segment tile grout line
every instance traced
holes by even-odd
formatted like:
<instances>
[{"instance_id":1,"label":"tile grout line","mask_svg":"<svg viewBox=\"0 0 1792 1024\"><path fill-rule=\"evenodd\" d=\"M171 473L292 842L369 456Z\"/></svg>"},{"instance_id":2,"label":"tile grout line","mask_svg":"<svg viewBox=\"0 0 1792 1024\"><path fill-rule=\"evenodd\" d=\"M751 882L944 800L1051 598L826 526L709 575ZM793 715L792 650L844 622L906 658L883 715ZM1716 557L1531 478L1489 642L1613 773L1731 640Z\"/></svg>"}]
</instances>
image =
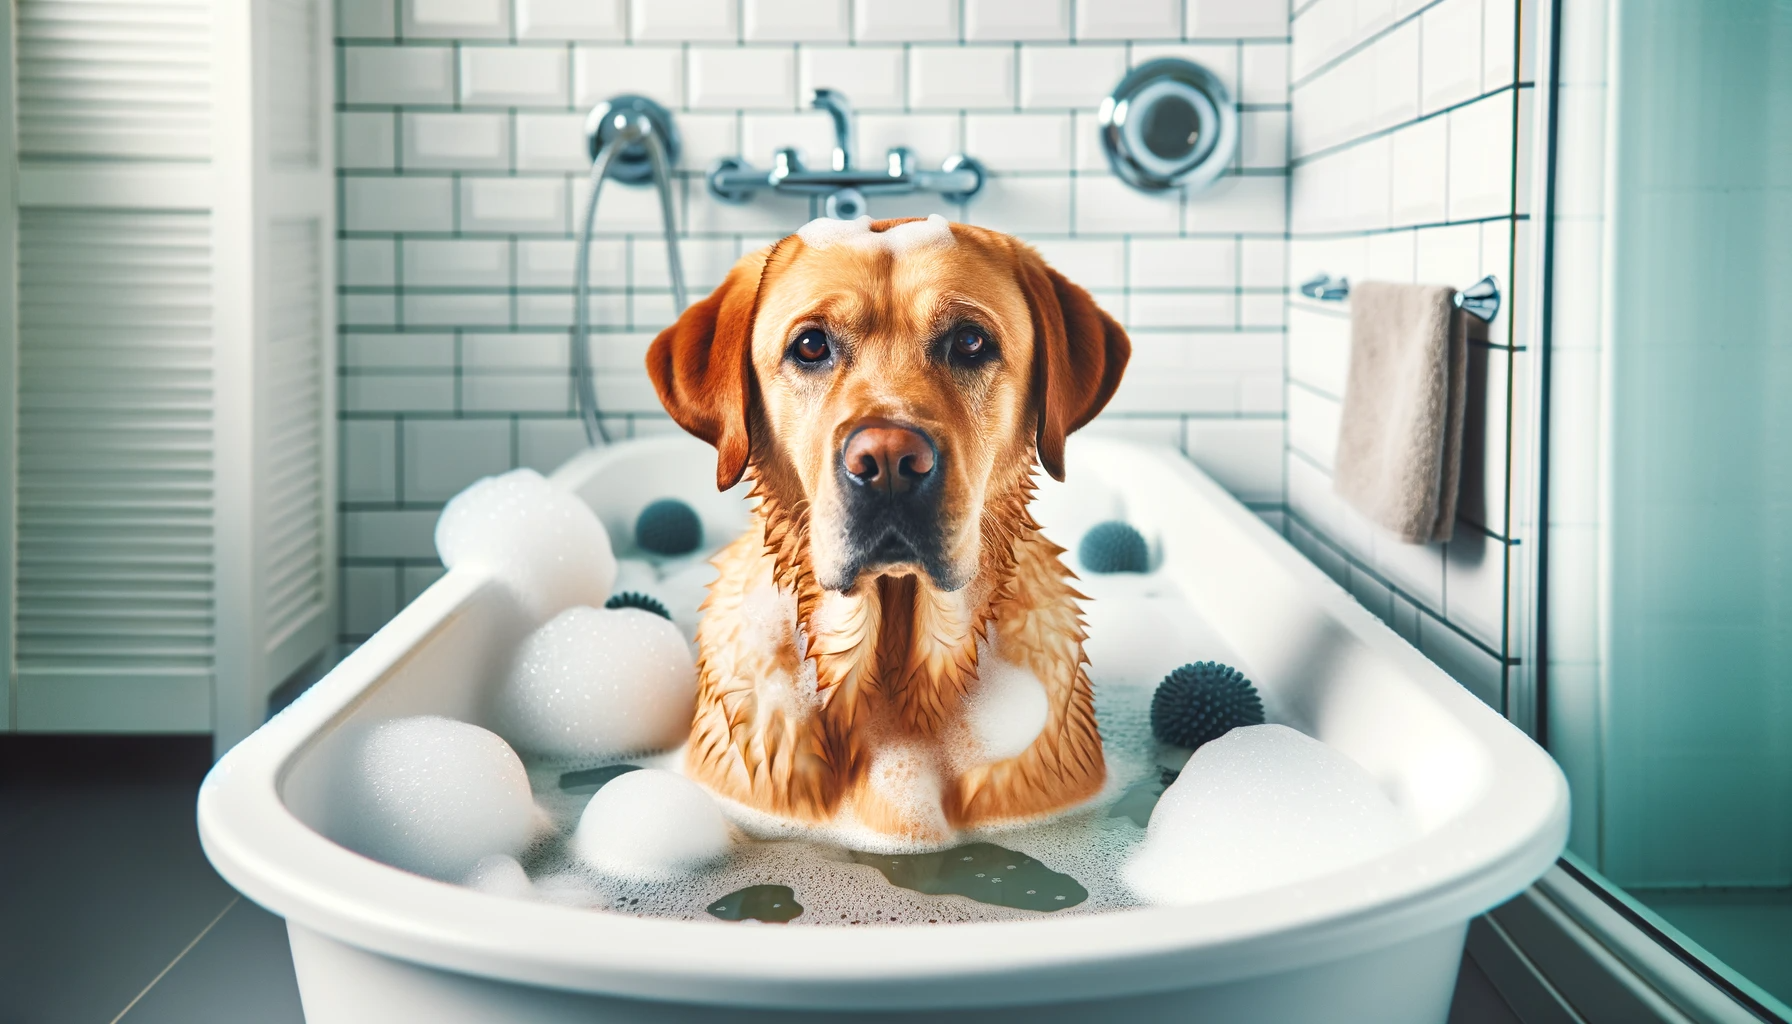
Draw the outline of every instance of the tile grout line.
<instances>
[{"instance_id":1,"label":"tile grout line","mask_svg":"<svg viewBox=\"0 0 1792 1024\"><path fill-rule=\"evenodd\" d=\"M418 230L395 232L385 228L372 231L342 229L337 236L345 241L358 242L362 239L383 238L396 246L413 238L430 241L441 239L472 240L496 237L512 244L512 260L521 259L517 248L527 239L567 237L567 232L543 232L510 230L497 232L472 228L463 222L465 192L470 184L492 177L492 172L483 173L463 167L445 165L440 170L405 168L402 152L392 155L389 168L337 169L339 191L344 191L359 179L405 176L420 180L443 179L450 183L451 217L446 229ZM520 460L520 428L524 425L540 423L569 418L571 407L569 398L567 409L556 412L549 410L504 410L495 408L479 411L469 409L465 401L466 396L457 392L447 409L411 409L402 398L385 397L354 410L345 409L340 418L345 422L384 420L396 426L394 442L396 448L404 448L400 439L408 432L405 428L413 424L461 420L470 422L486 420L501 422L508 427L512 461ZM431 323L404 324L402 310L394 310L386 324L370 323L340 326L339 337L355 333L399 339L420 335L439 333L446 327L454 340L456 355L454 363L446 370L407 366L345 366L338 378L345 383L376 382L386 378L422 380L444 376L463 384L470 367L464 362L466 339L473 334L473 325L457 322L434 323L443 315L432 313ZM400 277L389 290L367 285L338 285L338 295L346 297L368 296L370 300L381 295L398 307L408 298L421 302L432 310L436 295L468 293L505 295L513 308L512 321L506 333L519 338L531 335L559 333L546 324L521 324L522 311L519 304L525 298L559 293L561 289L545 287L523 287L513 279L509 287L494 291L430 285L408 286ZM461 57L473 49L560 50L568 54L568 71L566 87L569 95L575 94L578 84L577 62L581 48L579 44L564 40L548 41L520 40L517 34L517 22L509 22L509 38L417 40L417 49L445 49ZM939 46L950 49L968 49L971 43L968 34L971 12L962 5L957 9L958 31L956 40L943 40L938 44L918 43L913 40L890 40L905 59L899 60L895 69L898 81L902 83L900 103L893 111L865 111L902 115L923 113L912 102L913 82L908 80L914 56L919 51ZM1258 334L1275 333L1285 350L1287 339L1285 324L1248 329L1243 328L1244 303L1248 297L1241 281L1235 281L1230 288L1218 290L1228 294L1233 308L1230 329L1223 332L1240 343L1256 344ZM1071 31L1068 38L1035 44L1024 40L1001 40L990 45L1003 48L1010 48L1015 60L1013 87L1017 92L1011 103L1003 106L1020 113L1051 113L1046 110L1032 110L1021 103L1021 66L1027 54L1040 46L1053 45L1059 42L1068 50L1088 41ZM499 110L511 120L511 167L494 169L497 174L524 180L538 178L548 173L547 168L524 170L520 155L517 120L526 108L506 103ZM1210 409L1194 412L1183 408L1176 415L1185 435L1190 425L1210 421L1248 422L1253 421L1285 421L1283 412L1257 414L1232 411L1221 414ZM743 0L733 0L732 7L736 21L730 49L751 50L794 48L799 58L810 47L806 44L787 41L748 42L745 31L746 10ZM398 102L390 104L371 104L372 108L391 115L397 121L412 112L450 111L469 107L458 86L445 103L421 102ZM1077 207L1089 205L1081 202L1073 187L1065 197L1067 223L1060 231L1028 234L1067 240L1078 240L1087 234L1077 226ZM400 511L433 507L438 503L401 500L397 502L340 503L340 511ZM1242 63L1242 50L1251 42L1274 42L1286 49L1292 41L1285 33L1275 37L1258 40L1239 37L1214 42L1228 51L1234 61ZM1286 167L1256 171L1284 178L1280 204L1283 220L1273 232L1264 232L1265 237L1273 237L1284 246L1283 261L1285 265L1288 233L1286 219ZM632 307L648 296L640 289L638 281L632 281L613 291L631 310L630 322L639 321L642 315ZM633 48L638 42L634 23L640 12L640 5L624 5L623 18L628 26L619 42L624 48ZM1177 223L1170 226L1170 237L1200 234L1181 221L1194 219L1193 205L1179 199ZM1116 242L1124 249L1138 236L1139 230L1111 230L1093 232L1095 243ZM710 239L725 237L741 245L738 231L718 231L716 224L703 231L692 232L688 215L683 236L688 239ZM661 416L639 412L625 412L614 417L628 424L627 433L632 436L641 424L665 422ZM735 152L739 149L738 141L744 130L743 121L752 117L755 112L747 107L733 107L726 118L736 138ZM857 23L861 13L859 4L847 4L845 12L850 27L844 44L850 48L861 44ZM1061 165L1067 169L1046 176L1062 179L1074 187L1079 176L1076 151L1074 146ZM677 46L683 57L683 73L677 77L673 92L678 93L689 87L689 57L696 47L688 41ZM405 559L375 558L343 558L343 564L394 565L404 568ZM1154 412L1113 410L1107 418L1119 420L1153 421ZM702 177L698 171L679 171L680 186L687 192L701 188ZM1140 296L1153 293L1155 289L1129 289L1130 282L1122 282L1119 291L1122 302L1128 305ZM1182 29L1177 35L1187 43L1193 14L1179 10L1175 13ZM1071 118L1071 124L1081 126L1081 107L1071 107L1056 112ZM345 49L358 47L363 41L339 37L336 41L339 58ZM964 146L963 134L968 131L968 118L962 109L957 114L961 150ZM452 70L458 84L465 71L462 60L453 60ZM393 125L395 148L402 150L403 126ZM1071 22L1075 23L1080 3L1068 0L1066 4ZM1234 230L1217 233L1236 246L1242 237ZM386 42L401 45L411 42L402 37L404 25ZM358 104L338 103L338 112L359 112ZM619 335L638 333L634 328L624 326L604 333ZM620 237L625 247L632 249L632 232L624 231ZM1129 53L1135 41L1122 39L1114 41ZM404 452L394 452L395 467L404 465ZM1285 111L1289 110L1289 104L1285 102L1265 107ZM965 210L960 206L951 211L958 217L967 219ZM677 110L691 112L688 103L679 103ZM417 403L428 405L434 399L418 398ZM403 488L402 479L393 482L394 488ZM1234 269L1242 253L1235 250ZM636 270L632 256L627 267ZM1031 176L1024 172L1014 177L1025 178ZM1200 289L1189 289L1186 294L1195 294ZM601 50L606 46L597 43L595 48ZM1141 228L1147 236L1151 233L1148 228ZM612 233L604 232L603 237L610 238ZM1175 289L1173 293L1183 293L1184 289ZM797 69L800 86L800 65ZM344 205L339 198L338 209ZM1240 109L1252 109L1248 104ZM1288 61L1284 55L1284 69Z\"/></svg>"},{"instance_id":2,"label":"tile grout line","mask_svg":"<svg viewBox=\"0 0 1792 1024\"><path fill-rule=\"evenodd\" d=\"M117 1024L206 936L241 899L241 895L235 895L230 902L138 993L108 1024Z\"/></svg>"}]
</instances>

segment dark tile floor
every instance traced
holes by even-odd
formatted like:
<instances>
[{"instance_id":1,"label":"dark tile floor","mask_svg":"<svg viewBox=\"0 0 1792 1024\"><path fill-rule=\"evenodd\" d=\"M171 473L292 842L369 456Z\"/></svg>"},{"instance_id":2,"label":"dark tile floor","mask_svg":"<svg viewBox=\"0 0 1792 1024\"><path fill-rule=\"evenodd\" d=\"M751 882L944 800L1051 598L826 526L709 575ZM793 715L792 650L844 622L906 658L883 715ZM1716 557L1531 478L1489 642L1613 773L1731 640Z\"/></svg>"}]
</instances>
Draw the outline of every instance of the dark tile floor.
<instances>
[{"instance_id":1,"label":"dark tile floor","mask_svg":"<svg viewBox=\"0 0 1792 1024\"><path fill-rule=\"evenodd\" d=\"M0 736L0 902L6 907L0 941L0 1019L5 1024L77 1024L81 1022L302 1022L303 1014L280 920L241 898L213 871L201 852L193 817L197 787L210 763L210 737L116 738Z\"/></svg>"},{"instance_id":2,"label":"dark tile floor","mask_svg":"<svg viewBox=\"0 0 1792 1024\"><path fill-rule=\"evenodd\" d=\"M297 1024L304 1019L281 920L238 895L212 871L200 848L193 821L196 790L210 762L209 737L119 738L0 736L0 1024ZM1517 1019L1473 962L1464 962L1450 1024L1517 1024Z\"/></svg>"}]
</instances>

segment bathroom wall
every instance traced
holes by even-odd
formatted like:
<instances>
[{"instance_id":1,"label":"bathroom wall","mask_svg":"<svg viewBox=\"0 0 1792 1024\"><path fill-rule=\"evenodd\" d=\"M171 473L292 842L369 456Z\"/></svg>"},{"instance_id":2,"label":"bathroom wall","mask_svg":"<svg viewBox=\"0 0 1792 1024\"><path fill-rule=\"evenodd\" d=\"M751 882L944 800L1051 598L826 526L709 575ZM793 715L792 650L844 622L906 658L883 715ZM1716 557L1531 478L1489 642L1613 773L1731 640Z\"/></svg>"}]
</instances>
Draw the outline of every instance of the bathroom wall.
<instances>
[{"instance_id":1,"label":"bathroom wall","mask_svg":"<svg viewBox=\"0 0 1792 1024\"><path fill-rule=\"evenodd\" d=\"M364 638L439 574L430 533L443 502L476 477L524 465L549 470L583 446L568 372L574 217L584 198L582 120L592 104L619 92L645 93L674 109L685 144L677 199L685 263L697 294L715 285L736 257L791 231L812 215L807 202L763 196L741 207L709 198L700 174L715 158L740 154L763 165L777 146L799 145L812 165L823 163L832 138L825 116L802 108L808 88L839 87L859 107L859 159L878 160L890 145L908 145L929 165L964 150L993 172L985 191L960 209L931 198L872 200L873 215L938 213L1022 235L1126 324L1135 342L1132 368L1116 399L1093 428L1175 444L1276 523L1283 503L1289 12L1284 0L485 0L339 0L337 24L343 637ZM1202 195L1147 197L1110 175L1096 142L1095 107L1131 65L1162 55L1188 56L1226 80L1241 105L1242 143L1234 171ZM592 275L599 400L619 436L671 430L640 367L646 344L673 317L652 192L611 186L602 197ZM1318 55L1319 21L1307 11L1303 79L1336 51L1336 28ZM1476 256L1448 264L1447 279L1472 279ZM1489 201L1464 214L1478 246ZM1316 158L1305 168L1309 182L1334 173ZM1307 132L1306 151L1342 142ZM1335 229L1309 210L1306 232Z\"/></svg>"},{"instance_id":2,"label":"bathroom wall","mask_svg":"<svg viewBox=\"0 0 1792 1024\"><path fill-rule=\"evenodd\" d=\"M1349 344L1347 309L1291 294L1288 317L1286 490L1288 537L1358 598L1483 699L1505 709L1517 676L1518 614L1528 520L1530 374L1530 185L1535 3L1512 0L1314 0L1296 5L1291 26L1290 283L1297 284L1320 272L1363 279L1469 285L1488 273L1497 276L1506 300L1500 316L1484 328L1472 321L1462 497L1453 540L1446 544L1404 545L1366 521L1333 494L1331 474Z\"/></svg>"}]
</instances>

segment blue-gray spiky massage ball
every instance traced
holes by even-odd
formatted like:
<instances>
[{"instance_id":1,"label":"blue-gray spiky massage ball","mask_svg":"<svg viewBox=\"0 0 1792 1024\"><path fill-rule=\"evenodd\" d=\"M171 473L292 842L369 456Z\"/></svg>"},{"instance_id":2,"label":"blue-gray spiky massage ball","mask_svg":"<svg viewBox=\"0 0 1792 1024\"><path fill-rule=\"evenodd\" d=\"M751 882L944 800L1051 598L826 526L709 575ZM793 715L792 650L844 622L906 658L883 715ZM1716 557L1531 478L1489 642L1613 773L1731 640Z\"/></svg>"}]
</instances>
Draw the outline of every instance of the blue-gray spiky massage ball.
<instances>
[{"instance_id":1,"label":"blue-gray spiky massage ball","mask_svg":"<svg viewBox=\"0 0 1792 1024\"><path fill-rule=\"evenodd\" d=\"M1094 526L1083 537L1078 546L1078 558L1084 567L1096 573L1146 572L1149 568L1149 551L1143 536L1133 527L1121 521L1107 521Z\"/></svg>"},{"instance_id":2,"label":"blue-gray spiky massage ball","mask_svg":"<svg viewBox=\"0 0 1792 1024\"><path fill-rule=\"evenodd\" d=\"M615 593L604 603L604 608L611 609L635 608L661 616L669 621L673 618L664 604L652 596L632 591Z\"/></svg>"},{"instance_id":3,"label":"blue-gray spiky massage ball","mask_svg":"<svg viewBox=\"0 0 1792 1024\"><path fill-rule=\"evenodd\" d=\"M689 505L676 499L659 499L645 507L638 517L635 526L636 542L640 548L660 555L681 555L696 550L701 542L702 530L699 518Z\"/></svg>"},{"instance_id":4,"label":"blue-gray spiky massage ball","mask_svg":"<svg viewBox=\"0 0 1792 1024\"><path fill-rule=\"evenodd\" d=\"M1159 685L1153 697L1150 710L1150 721L1153 733L1161 742L1191 749L1218 738L1235 727L1263 724L1265 717L1261 701L1252 684L1237 670L1216 662L1202 662L1184 665L1170 672Z\"/></svg>"}]
</instances>

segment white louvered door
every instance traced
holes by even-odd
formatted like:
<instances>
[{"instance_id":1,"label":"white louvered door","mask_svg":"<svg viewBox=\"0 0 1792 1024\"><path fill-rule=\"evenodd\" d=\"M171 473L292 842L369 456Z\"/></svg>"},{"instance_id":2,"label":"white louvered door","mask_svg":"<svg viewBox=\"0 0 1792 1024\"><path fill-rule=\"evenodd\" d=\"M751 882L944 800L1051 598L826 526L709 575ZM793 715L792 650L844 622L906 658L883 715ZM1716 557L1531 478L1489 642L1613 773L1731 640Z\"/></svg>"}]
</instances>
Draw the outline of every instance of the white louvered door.
<instances>
[{"instance_id":1,"label":"white louvered door","mask_svg":"<svg viewBox=\"0 0 1792 1024\"><path fill-rule=\"evenodd\" d=\"M7 30L4 174L17 201L0 218L0 250L9 264L0 331L14 374L0 408L9 462L5 498L8 696L1 714L10 730L213 732L220 752L260 723L268 691L327 644L334 627L333 239L328 0L16 0Z\"/></svg>"},{"instance_id":2,"label":"white louvered door","mask_svg":"<svg viewBox=\"0 0 1792 1024\"><path fill-rule=\"evenodd\" d=\"M26 208L19 220L14 677L21 728L40 722L52 728L190 729L209 710L215 652L214 403L210 217L205 213Z\"/></svg>"}]
</instances>

